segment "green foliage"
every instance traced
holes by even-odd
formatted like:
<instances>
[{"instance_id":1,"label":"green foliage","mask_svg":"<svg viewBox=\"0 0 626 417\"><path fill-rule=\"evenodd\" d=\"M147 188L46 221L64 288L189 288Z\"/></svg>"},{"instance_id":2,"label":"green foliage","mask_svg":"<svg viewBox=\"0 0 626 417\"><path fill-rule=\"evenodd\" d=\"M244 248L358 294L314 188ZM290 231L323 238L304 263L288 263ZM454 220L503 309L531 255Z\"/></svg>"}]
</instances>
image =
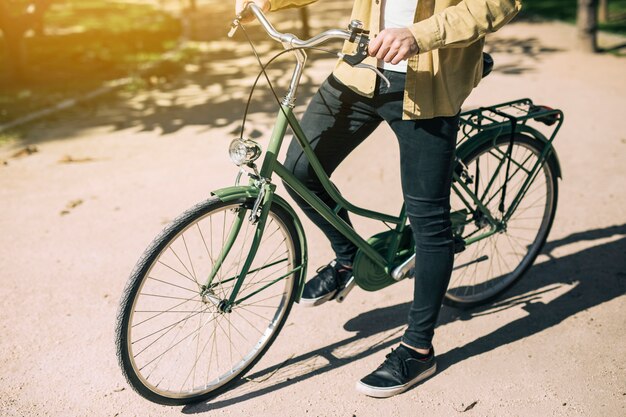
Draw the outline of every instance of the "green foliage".
<instances>
[{"instance_id":1,"label":"green foliage","mask_svg":"<svg viewBox=\"0 0 626 417\"><path fill-rule=\"evenodd\" d=\"M45 18L45 24L51 31L55 28L72 28L79 31L105 31L111 33L122 33L135 31L148 30L157 32L179 30L179 23L169 15L146 4L115 2L103 0L60 0L52 6Z\"/></svg>"},{"instance_id":2,"label":"green foliage","mask_svg":"<svg viewBox=\"0 0 626 417\"><path fill-rule=\"evenodd\" d=\"M175 46L181 32L180 22L170 15L150 5L100 0L56 0L44 16L44 36L32 35L25 38L26 68L20 83L10 82L5 77L7 61L2 37L0 37L0 124L26 113L55 103L66 98L74 97L97 87L105 81L126 76L148 63L159 60L163 53Z\"/></svg>"},{"instance_id":3,"label":"green foliage","mask_svg":"<svg viewBox=\"0 0 626 417\"><path fill-rule=\"evenodd\" d=\"M2 132L4 133L0 133L0 145L2 145L15 142L19 139L19 135L15 133L9 132Z\"/></svg>"},{"instance_id":4,"label":"green foliage","mask_svg":"<svg viewBox=\"0 0 626 417\"><path fill-rule=\"evenodd\" d=\"M523 16L539 16L547 19L562 20L572 22L574 22L576 17L577 0L522 0L523 8L521 14Z\"/></svg>"},{"instance_id":5,"label":"green foliage","mask_svg":"<svg viewBox=\"0 0 626 417\"><path fill-rule=\"evenodd\" d=\"M539 18L555 20L560 20L572 23L576 22L577 8L577 0L522 0L523 8L521 14L522 17L531 18ZM609 13L610 21L604 24L599 25L600 30L604 30L616 33L626 34L626 0L609 0Z\"/></svg>"}]
</instances>

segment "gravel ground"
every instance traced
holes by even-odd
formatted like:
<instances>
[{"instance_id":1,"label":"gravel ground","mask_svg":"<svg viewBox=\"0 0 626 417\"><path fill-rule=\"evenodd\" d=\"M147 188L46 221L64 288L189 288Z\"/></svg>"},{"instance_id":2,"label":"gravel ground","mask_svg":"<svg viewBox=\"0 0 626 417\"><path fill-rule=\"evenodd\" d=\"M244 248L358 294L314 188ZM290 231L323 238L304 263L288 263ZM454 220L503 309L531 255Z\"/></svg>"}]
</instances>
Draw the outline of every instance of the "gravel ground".
<instances>
[{"instance_id":1,"label":"gravel ground","mask_svg":"<svg viewBox=\"0 0 626 417\"><path fill-rule=\"evenodd\" d=\"M626 60L610 55L582 55L572 50L574 28L556 23L515 23L488 39L497 67L466 102L468 108L524 97L564 110L566 121L555 143L563 168L557 217L545 251L525 278L494 304L466 312L443 308L435 339L441 369L436 376L404 394L384 401L363 397L354 390L354 382L377 366L402 333L413 283L403 282L374 294L355 289L344 304L330 303L313 310L295 307L271 352L253 371L260 375L272 365L283 364L278 372L243 385L214 400L191 407L163 407L146 402L129 388L116 363L113 334L117 304L130 270L154 235L180 212L208 196L210 191L233 183L237 169L227 159L227 147L240 114L241 78L251 76L237 69L250 63L237 57L239 66L216 62L211 78L188 69L187 78L169 87L69 111L29 127L24 141L0 147L0 186L1 216L0 412L1 416L164 416L185 414L251 416L455 416L626 416L626 196L624 192L626 136L622 124L626 106ZM382 127L355 152L335 174L337 185L351 201L394 213L400 203L397 152L388 128ZM328 243L305 221L310 249L310 271L332 257ZM332 59L313 60L303 92L307 96L332 68ZM267 138L270 114L260 110L252 115L253 133ZM375 226L358 220L355 227L367 235ZM13 156L26 145L35 146L38 152ZM263 97L255 103L263 109Z\"/></svg>"}]
</instances>

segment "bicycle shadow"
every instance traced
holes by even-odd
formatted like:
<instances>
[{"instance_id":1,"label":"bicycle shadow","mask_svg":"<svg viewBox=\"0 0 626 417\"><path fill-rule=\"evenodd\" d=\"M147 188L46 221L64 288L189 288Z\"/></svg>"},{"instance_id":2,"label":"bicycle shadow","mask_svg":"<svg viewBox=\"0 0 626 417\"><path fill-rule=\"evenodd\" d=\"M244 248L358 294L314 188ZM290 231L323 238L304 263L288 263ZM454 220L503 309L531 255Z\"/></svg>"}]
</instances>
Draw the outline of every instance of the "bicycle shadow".
<instances>
[{"instance_id":1,"label":"bicycle shadow","mask_svg":"<svg viewBox=\"0 0 626 417\"><path fill-rule=\"evenodd\" d=\"M496 330L465 345L453 349L438 356L439 369L444 370L472 357L491 351L501 346L521 340L557 325L575 314L610 301L626 293L626 224L576 233L561 239L547 243L544 251L550 259L533 267L523 280L506 293L507 298L485 306L465 311L444 307L440 315L438 326L460 320L468 320L474 317L492 314L503 310L521 306L527 315L504 325ZM397 344L404 327L409 303L404 303L362 313L344 324L344 329L356 332L353 336L255 372L217 401L210 400L196 405L185 406L181 411L186 414L194 414L225 407L262 396L317 375L328 372ZM559 257L551 253L567 244L583 244L601 239L605 242ZM563 287L569 285L570 289L548 302L542 301L542 296Z\"/></svg>"}]
</instances>

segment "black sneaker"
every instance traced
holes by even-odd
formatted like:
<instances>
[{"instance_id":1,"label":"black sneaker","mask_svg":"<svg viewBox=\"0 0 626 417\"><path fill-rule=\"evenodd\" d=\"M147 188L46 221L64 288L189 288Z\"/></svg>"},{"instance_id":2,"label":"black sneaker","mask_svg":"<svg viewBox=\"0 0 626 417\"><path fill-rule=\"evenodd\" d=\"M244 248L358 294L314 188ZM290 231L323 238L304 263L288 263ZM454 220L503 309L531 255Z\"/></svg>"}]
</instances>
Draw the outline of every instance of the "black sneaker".
<instances>
[{"instance_id":1,"label":"black sneaker","mask_svg":"<svg viewBox=\"0 0 626 417\"><path fill-rule=\"evenodd\" d=\"M387 355L383 364L379 366L376 370L359 381L356 385L357 391L372 397L383 398L390 397L405 391L417 383L433 375L436 371L436 363L433 350L424 359L416 359L410 349L402 345Z\"/></svg>"},{"instance_id":2,"label":"black sneaker","mask_svg":"<svg viewBox=\"0 0 626 417\"><path fill-rule=\"evenodd\" d=\"M315 276L305 284L302 296L300 302L301 305L309 307L317 306L334 298L337 294L346 284L352 275L352 269L343 266L334 260L328 265L321 267L317 270L317 275Z\"/></svg>"}]
</instances>

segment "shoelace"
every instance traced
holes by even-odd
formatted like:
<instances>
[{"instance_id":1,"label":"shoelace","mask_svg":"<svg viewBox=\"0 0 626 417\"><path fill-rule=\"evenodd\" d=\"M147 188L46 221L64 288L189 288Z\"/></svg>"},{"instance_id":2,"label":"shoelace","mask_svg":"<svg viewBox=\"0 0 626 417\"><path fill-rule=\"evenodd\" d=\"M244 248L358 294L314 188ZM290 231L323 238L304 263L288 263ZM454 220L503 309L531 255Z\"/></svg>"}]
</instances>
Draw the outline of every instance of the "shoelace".
<instances>
[{"instance_id":1,"label":"shoelace","mask_svg":"<svg viewBox=\"0 0 626 417\"><path fill-rule=\"evenodd\" d=\"M328 269L331 270L330 272L336 286L339 287L345 284L341 282L340 277L340 273L346 271L351 271L351 268L347 268L337 262L333 265L330 264L319 267L316 271L319 274Z\"/></svg>"},{"instance_id":2,"label":"shoelace","mask_svg":"<svg viewBox=\"0 0 626 417\"><path fill-rule=\"evenodd\" d=\"M408 370L406 365L406 361L402 359L393 348L390 353L386 355L386 359L381 367L388 365L387 368L391 370L395 373L402 377L408 374Z\"/></svg>"}]
</instances>

